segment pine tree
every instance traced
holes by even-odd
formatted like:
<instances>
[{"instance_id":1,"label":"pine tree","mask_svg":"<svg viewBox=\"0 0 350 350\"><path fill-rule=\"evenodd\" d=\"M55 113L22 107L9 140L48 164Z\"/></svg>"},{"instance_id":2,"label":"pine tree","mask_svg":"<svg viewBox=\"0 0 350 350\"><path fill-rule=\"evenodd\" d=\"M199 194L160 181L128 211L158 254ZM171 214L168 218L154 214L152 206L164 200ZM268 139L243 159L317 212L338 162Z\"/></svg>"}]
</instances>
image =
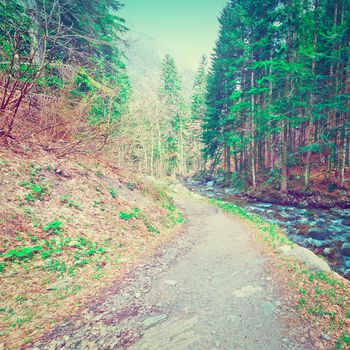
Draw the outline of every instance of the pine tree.
<instances>
[{"instance_id":1,"label":"pine tree","mask_svg":"<svg viewBox=\"0 0 350 350\"><path fill-rule=\"evenodd\" d=\"M190 134L188 142L189 148L186 153L191 155L188 159L188 167L193 169L197 173L204 169L204 163L202 157L202 143L200 139L202 127L207 110L206 100L207 94L208 73L209 65L207 57L204 54L201 58L198 69L195 76L193 86L193 92L191 100L191 121L189 127Z\"/></svg>"},{"instance_id":2,"label":"pine tree","mask_svg":"<svg viewBox=\"0 0 350 350\"><path fill-rule=\"evenodd\" d=\"M182 93L181 78L177 70L174 59L170 55L166 55L162 63L161 85L159 91L160 100L164 107L165 114L160 127L162 134L162 150L159 150L159 156L165 160L160 162L165 168L163 169L166 175L175 176L176 172L185 173L186 171L186 165L184 149L185 149L185 135L187 122L186 109Z\"/></svg>"},{"instance_id":3,"label":"pine tree","mask_svg":"<svg viewBox=\"0 0 350 350\"><path fill-rule=\"evenodd\" d=\"M234 179L254 189L267 182L286 194L289 188L289 170L293 167L304 173L304 183L300 181L299 186L308 188L317 163L324 174L326 181L337 181L340 185L344 184L346 169L350 162L348 155L349 149L349 79L348 75L349 53L349 1L313 0L302 1L296 0L270 1L231 0L225 8L219 20L220 30L213 59L207 98L207 111L203 128L204 156L212 160L212 171L216 166L230 174L232 162L235 170ZM332 168L336 170L337 179L331 179Z\"/></svg>"},{"instance_id":4,"label":"pine tree","mask_svg":"<svg viewBox=\"0 0 350 350\"><path fill-rule=\"evenodd\" d=\"M206 114L206 99L207 93L208 71L208 61L207 56L203 55L200 62L199 67L194 80L193 87L193 91L191 105L192 121L203 121Z\"/></svg>"}]
</instances>

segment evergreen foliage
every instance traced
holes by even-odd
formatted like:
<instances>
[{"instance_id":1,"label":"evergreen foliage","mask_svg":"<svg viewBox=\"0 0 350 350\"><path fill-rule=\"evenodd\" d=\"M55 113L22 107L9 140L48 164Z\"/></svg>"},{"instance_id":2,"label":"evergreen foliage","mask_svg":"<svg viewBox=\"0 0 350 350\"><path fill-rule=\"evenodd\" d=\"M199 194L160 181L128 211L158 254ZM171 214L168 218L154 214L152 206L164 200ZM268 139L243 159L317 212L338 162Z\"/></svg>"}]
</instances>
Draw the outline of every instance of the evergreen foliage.
<instances>
[{"instance_id":1,"label":"evergreen foliage","mask_svg":"<svg viewBox=\"0 0 350 350\"><path fill-rule=\"evenodd\" d=\"M266 174L277 174L281 192L287 192L290 167L299 166L304 172L304 184L306 188L310 186L310 173L313 166L322 166L325 179L330 179L331 169L336 169L338 183L343 184L345 168L350 161L347 156L349 149L349 27L349 2L341 0L293 0L275 1L230 0L221 15L219 36L215 50L208 87L207 103L208 107L203 128L204 156L212 160L212 171L216 167L223 168L228 173L245 179L246 184L255 188L266 180Z\"/></svg>"}]
</instances>

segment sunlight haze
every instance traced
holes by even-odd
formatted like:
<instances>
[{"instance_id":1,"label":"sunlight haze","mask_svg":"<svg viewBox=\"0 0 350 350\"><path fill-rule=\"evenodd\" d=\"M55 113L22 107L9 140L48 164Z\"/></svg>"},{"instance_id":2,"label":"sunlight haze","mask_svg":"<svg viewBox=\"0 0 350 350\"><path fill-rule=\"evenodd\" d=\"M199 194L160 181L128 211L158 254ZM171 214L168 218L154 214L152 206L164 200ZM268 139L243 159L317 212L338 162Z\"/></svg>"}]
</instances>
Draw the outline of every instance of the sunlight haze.
<instances>
[{"instance_id":1,"label":"sunlight haze","mask_svg":"<svg viewBox=\"0 0 350 350\"><path fill-rule=\"evenodd\" d=\"M195 70L198 65L199 61L202 54L210 55L215 44L219 27L217 19L226 3L226 0L193 0L189 1L183 0L174 1L144 0L125 0L125 6L121 13L128 25L137 30L151 36L160 43L164 45L174 52L178 56L184 58Z\"/></svg>"}]
</instances>

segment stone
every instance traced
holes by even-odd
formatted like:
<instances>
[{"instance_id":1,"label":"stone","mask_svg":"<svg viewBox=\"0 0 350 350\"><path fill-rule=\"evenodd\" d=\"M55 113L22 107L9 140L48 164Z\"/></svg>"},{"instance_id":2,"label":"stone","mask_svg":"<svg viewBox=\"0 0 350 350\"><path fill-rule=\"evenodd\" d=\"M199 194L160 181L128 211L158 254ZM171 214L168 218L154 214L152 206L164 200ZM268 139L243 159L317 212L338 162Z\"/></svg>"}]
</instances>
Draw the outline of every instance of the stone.
<instances>
[{"instance_id":1,"label":"stone","mask_svg":"<svg viewBox=\"0 0 350 350\"><path fill-rule=\"evenodd\" d=\"M191 197L195 199L203 199L203 197L197 193L193 192L191 192Z\"/></svg>"},{"instance_id":2,"label":"stone","mask_svg":"<svg viewBox=\"0 0 350 350\"><path fill-rule=\"evenodd\" d=\"M60 280L52 284L47 287L47 290L64 290L72 286L73 282L71 279L66 279L64 280Z\"/></svg>"},{"instance_id":3,"label":"stone","mask_svg":"<svg viewBox=\"0 0 350 350\"><path fill-rule=\"evenodd\" d=\"M173 280L165 280L164 283L169 285L172 286L176 286L177 285L177 281Z\"/></svg>"},{"instance_id":4,"label":"stone","mask_svg":"<svg viewBox=\"0 0 350 350\"><path fill-rule=\"evenodd\" d=\"M306 248L298 246L296 246L296 247L285 253L283 253L283 255L293 257L299 261L299 262L304 263L307 268L312 271L315 272L326 271L330 273L331 269L327 262L322 259L315 254L313 252Z\"/></svg>"},{"instance_id":5,"label":"stone","mask_svg":"<svg viewBox=\"0 0 350 350\"><path fill-rule=\"evenodd\" d=\"M238 289L237 289L233 291L233 295L238 298L246 298L258 293L262 291L263 290L260 286L248 285Z\"/></svg>"},{"instance_id":6,"label":"stone","mask_svg":"<svg viewBox=\"0 0 350 350\"><path fill-rule=\"evenodd\" d=\"M329 341L331 340L331 337L327 334L324 334L320 337L324 340Z\"/></svg>"},{"instance_id":7,"label":"stone","mask_svg":"<svg viewBox=\"0 0 350 350\"><path fill-rule=\"evenodd\" d=\"M283 245L278 248L278 252L282 253L283 254L288 253L292 248L291 246L287 245Z\"/></svg>"},{"instance_id":8,"label":"stone","mask_svg":"<svg viewBox=\"0 0 350 350\"><path fill-rule=\"evenodd\" d=\"M270 302L265 302L265 304L264 302L262 306L263 308L263 312L265 316L269 316L276 312L276 306Z\"/></svg>"},{"instance_id":9,"label":"stone","mask_svg":"<svg viewBox=\"0 0 350 350\"><path fill-rule=\"evenodd\" d=\"M142 325L144 329L146 329L150 328L163 321L167 318L167 315L157 315L159 316L154 316L147 319L143 321Z\"/></svg>"},{"instance_id":10,"label":"stone","mask_svg":"<svg viewBox=\"0 0 350 350\"><path fill-rule=\"evenodd\" d=\"M346 256L350 256L350 243L347 242L343 244L341 248L341 254L342 254Z\"/></svg>"},{"instance_id":11,"label":"stone","mask_svg":"<svg viewBox=\"0 0 350 350\"><path fill-rule=\"evenodd\" d=\"M331 208L330 211L331 212L336 215L339 216L343 217L344 218L350 218L350 210L348 209Z\"/></svg>"},{"instance_id":12,"label":"stone","mask_svg":"<svg viewBox=\"0 0 350 350\"><path fill-rule=\"evenodd\" d=\"M344 276L345 278L350 280L350 269L348 269L344 271Z\"/></svg>"},{"instance_id":13,"label":"stone","mask_svg":"<svg viewBox=\"0 0 350 350\"><path fill-rule=\"evenodd\" d=\"M341 224L345 226L350 226L350 219L345 219L341 221Z\"/></svg>"},{"instance_id":14,"label":"stone","mask_svg":"<svg viewBox=\"0 0 350 350\"><path fill-rule=\"evenodd\" d=\"M308 238L307 241L309 245L317 248L321 248L326 246L329 245L329 241L321 240L310 238Z\"/></svg>"},{"instance_id":15,"label":"stone","mask_svg":"<svg viewBox=\"0 0 350 350\"><path fill-rule=\"evenodd\" d=\"M308 230L308 235L312 238L318 240L324 240L330 238L332 234L330 230L319 228L312 228Z\"/></svg>"},{"instance_id":16,"label":"stone","mask_svg":"<svg viewBox=\"0 0 350 350\"><path fill-rule=\"evenodd\" d=\"M333 254L334 250L328 247L324 249L323 252L324 255L329 256Z\"/></svg>"}]
</instances>

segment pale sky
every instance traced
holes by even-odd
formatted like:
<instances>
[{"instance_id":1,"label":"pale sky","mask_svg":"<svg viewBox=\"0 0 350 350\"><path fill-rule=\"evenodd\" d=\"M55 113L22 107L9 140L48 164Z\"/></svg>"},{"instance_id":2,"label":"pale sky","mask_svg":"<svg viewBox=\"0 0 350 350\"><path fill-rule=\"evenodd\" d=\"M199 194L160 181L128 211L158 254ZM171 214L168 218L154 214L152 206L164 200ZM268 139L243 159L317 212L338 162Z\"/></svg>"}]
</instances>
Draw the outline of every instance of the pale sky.
<instances>
[{"instance_id":1,"label":"pale sky","mask_svg":"<svg viewBox=\"0 0 350 350\"><path fill-rule=\"evenodd\" d=\"M136 30L144 33L152 37L162 44L167 47L177 55L183 58L195 69L198 65L201 55L204 54L210 55L217 39L219 25L217 19L228 0L175 0L171 1L167 0L124 0L124 9L120 12L120 16L124 18L130 26Z\"/></svg>"}]
</instances>

